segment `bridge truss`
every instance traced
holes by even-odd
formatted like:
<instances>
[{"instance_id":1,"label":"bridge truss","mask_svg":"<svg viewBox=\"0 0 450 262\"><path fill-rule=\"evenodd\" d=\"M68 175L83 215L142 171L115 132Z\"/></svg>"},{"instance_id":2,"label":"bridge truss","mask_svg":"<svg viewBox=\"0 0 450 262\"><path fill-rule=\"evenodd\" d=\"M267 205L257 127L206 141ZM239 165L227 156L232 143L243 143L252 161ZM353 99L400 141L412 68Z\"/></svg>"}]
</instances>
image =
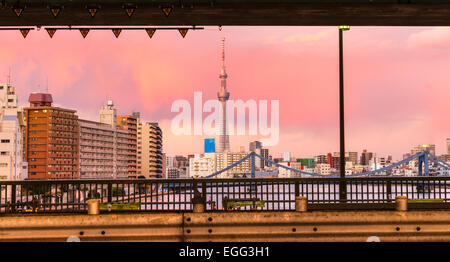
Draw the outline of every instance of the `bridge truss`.
<instances>
[{"instance_id":1,"label":"bridge truss","mask_svg":"<svg viewBox=\"0 0 450 262\"><path fill-rule=\"evenodd\" d=\"M389 171L397 167L401 166L415 160L419 161L418 162L418 176L429 176L430 172L430 163L439 168L450 171L450 164L440 159L427 151L423 152L420 152L391 165L378 169L366 172L348 175L345 177L357 177L372 176ZM339 177L335 175L328 175L320 174L292 168L287 166L282 165L253 152L252 152L247 155L238 161L229 166L210 175L204 178L212 178L216 177L225 172L244 163L246 160L250 159L251 163L251 177L255 178L255 163L256 157L263 161L265 161L275 166L301 175L305 175L313 177Z\"/></svg>"}]
</instances>

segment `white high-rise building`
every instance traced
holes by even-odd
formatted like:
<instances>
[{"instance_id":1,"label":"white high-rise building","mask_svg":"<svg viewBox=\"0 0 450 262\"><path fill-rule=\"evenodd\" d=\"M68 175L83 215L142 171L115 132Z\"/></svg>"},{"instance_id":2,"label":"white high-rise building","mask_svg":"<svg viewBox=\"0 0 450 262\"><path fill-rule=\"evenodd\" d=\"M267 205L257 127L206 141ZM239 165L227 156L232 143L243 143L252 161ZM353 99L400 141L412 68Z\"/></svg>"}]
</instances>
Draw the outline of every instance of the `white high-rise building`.
<instances>
[{"instance_id":1,"label":"white high-rise building","mask_svg":"<svg viewBox=\"0 0 450 262\"><path fill-rule=\"evenodd\" d=\"M6 84L0 84L0 180L23 180L27 178L28 173L27 164L23 159L23 128L25 124L22 111L17 108L17 97L15 93L14 87L8 83Z\"/></svg>"},{"instance_id":2,"label":"white high-rise building","mask_svg":"<svg viewBox=\"0 0 450 262\"><path fill-rule=\"evenodd\" d=\"M80 127L80 178L85 179L124 179L128 177L128 147L129 143L128 136L128 132L117 127L116 122L116 110L111 99L107 104L100 109L100 122L79 119L78 123Z\"/></svg>"},{"instance_id":3,"label":"white high-rise building","mask_svg":"<svg viewBox=\"0 0 450 262\"><path fill-rule=\"evenodd\" d=\"M80 179L112 179L117 177L116 171L117 171L116 163L114 158L115 130L109 125L97 122L79 119L78 121L80 128Z\"/></svg>"},{"instance_id":4,"label":"white high-rise building","mask_svg":"<svg viewBox=\"0 0 450 262\"><path fill-rule=\"evenodd\" d=\"M206 177L216 172L216 153L205 153L203 154L195 154L194 157L189 159L189 177L194 178Z\"/></svg>"},{"instance_id":5,"label":"white high-rise building","mask_svg":"<svg viewBox=\"0 0 450 262\"><path fill-rule=\"evenodd\" d=\"M189 159L189 177L195 178L208 176L218 171L222 170L231 165L237 162L246 156L247 156L248 152L226 152L222 153L211 153L197 154L193 156L195 157ZM218 175L213 178L223 178L244 177L242 176L250 177L251 169L251 163L249 158L232 168Z\"/></svg>"},{"instance_id":6,"label":"white high-rise building","mask_svg":"<svg viewBox=\"0 0 450 262\"><path fill-rule=\"evenodd\" d=\"M255 167L259 169L263 169L264 168L263 163L263 162L259 157L255 157ZM262 155L262 148L256 148L254 152L259 155Z\"/></svg>"},{"instance_id":7,"label":"white high-rise building","mask_svg":"<svg viewBox=\"0 0 450 262\"><path fill-rule=\"evenodd\" d=\"M117 112L115 108L112 100L109 100L106 106L103 106L100 111L100 122L108 125L115 131L114 136L114 142L113 146L115 150L114 151L114 162L115 160L114 169L114 178L127 178L128 158L128 132L124 130L117 128Z\"/></svg>"},{"instance_id":8,"label":"white high-rise building","mask_svg":"<svg viewBox=\"0 0 450 262\"><path fill-rule=\"evenodd\" d=\"M100 122L106 124L110 126L114 129L116 128L116 121L117 113L112 100L107 101L107 105L102 107L100 111Z\"/></svg>"},{"instance_id":9,"label":"white high-rise building","mask_svg":"<svg viewBox=\"0 0 450 262\"><path fill-rule=\"evenodd\" d=\"M326 175L330 175L331 173L331 169L330 164L322 163L318 164L316 164L314 171L316 173Z\"/></svg>"},{"instance_id":10,"label":"white high-rise building","mask_svg":"<svg viewBox=\"0 0 450 262\"><path fill-rule=\"evenodd\" d=\"M216 167L217 171L223 170L225 168L239 161L243 158L248 155L248 152L225 152L221 153L216 153ZM251 159L249 158L232 168L224 172L217 176L217 178L225 178L244 177L242 176L250 177L251 169Z\"/></svg>"},{"instance_id":11,"label":"white high-rise building","mask_svg":"<svg viewBox=\"0 0 450 262\"><path fill-rule=\"evenodd\" d=\"M172 167L174 167L174 163L175 157L171 156L166 156L166 166L167 168Z\"/></svg>"},{"instance_id":12,"label":"white high-rise building","mask_svg":"<svg viewBox=\"0 0 450 262\"><path fill-rule=\"evenodd\" d=\"M291 156L290 152L284 152L283 155L283 160L284 162L288 162L291 161Z\"/></svg>"}]
</instances>

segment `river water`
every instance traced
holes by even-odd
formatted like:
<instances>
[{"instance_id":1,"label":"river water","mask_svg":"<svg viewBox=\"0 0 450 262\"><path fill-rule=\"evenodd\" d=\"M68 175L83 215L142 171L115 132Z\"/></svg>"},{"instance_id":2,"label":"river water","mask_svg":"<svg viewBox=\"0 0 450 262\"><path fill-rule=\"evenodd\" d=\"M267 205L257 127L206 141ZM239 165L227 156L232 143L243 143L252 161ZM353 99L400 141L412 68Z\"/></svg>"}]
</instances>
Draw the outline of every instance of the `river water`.
<instances>
[{"instance_id":1,"label":"river water","mask_svg":"<svg viewBox=\"0 0 450 262\"><path fill-rule=\"evenodd\" d=\"M274 183L258 184L248 182L239 184L209 184L203 188L206 192L207 209L223 209L223 198L246 200L255 199L263 202L259 210L295 210L295 184ZM425 190L421 190L415 184L391 185L391 192L387 191L386 184L380 183L378 184L357 184L347 185L347 201L353 203L370 203L385 202L389 200L395 200L395 196L406 196L410 199L450 199L450 189L442 185L425 186ZM133 185L124 185L124 196L113 196L113 202L120 203L136 202L141 204L141 210L192 210L191 200L194 193L191 188L183 188L178 186L160 184L160 187L150 187L140 193L132 194L135 190ZM304 184L299 186L298 195L307 197L309 203L336 203L339 199L339 183L329 184ZM40 204L48 204L56 206L64 204L65 208L79 207L80 203L86 203L87 198L86 191L71 190L58 196L40 197ZM10 195L6 196L4 191L2 191L0 204L4 205L11 200ZM102 197L102 202L107 202L106 191L98 191ZM17 195L16 200L26 203L26 197ZM32 199L29 195L28 202ZM199 191L203 191L200 186Z\"/></svg>"}]
</instances>

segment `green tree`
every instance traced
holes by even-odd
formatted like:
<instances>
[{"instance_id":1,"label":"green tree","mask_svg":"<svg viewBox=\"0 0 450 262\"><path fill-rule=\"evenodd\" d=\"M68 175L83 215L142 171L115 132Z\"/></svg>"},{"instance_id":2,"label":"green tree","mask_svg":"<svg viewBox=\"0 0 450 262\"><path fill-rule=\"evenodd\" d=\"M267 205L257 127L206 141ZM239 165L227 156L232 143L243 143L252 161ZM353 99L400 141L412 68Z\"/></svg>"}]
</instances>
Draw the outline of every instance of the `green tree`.
<instances>
[{"instance_id":1,"label":"green tree","mask_svg":"<svg viewBox=\"0 0 450 262\"><path fill-rule=\"evenodd\" d=\"M90 190L88 194L88 197L86 198L91 199L99 199L100 197L100 193L95 190Z\"/></svg>"},{"instance_id":2,"label":"green tree","mask_svg":"<svg viewBox=\"0 0 450 262\"><path fill-rule=\"evenodd\" d=\"M124 188L122 187L112 187L112 196L116 197L120 196L124 196L125 194Z\"/></svg>"}]
</instances>

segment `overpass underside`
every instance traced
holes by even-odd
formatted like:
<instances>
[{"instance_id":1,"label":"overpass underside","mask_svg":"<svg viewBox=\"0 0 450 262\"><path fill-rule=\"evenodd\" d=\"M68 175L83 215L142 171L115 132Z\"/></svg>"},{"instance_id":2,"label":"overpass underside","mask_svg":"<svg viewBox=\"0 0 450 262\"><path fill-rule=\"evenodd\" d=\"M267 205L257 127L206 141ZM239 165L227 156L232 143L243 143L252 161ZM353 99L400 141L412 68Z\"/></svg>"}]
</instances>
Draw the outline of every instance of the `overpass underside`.
<instances>
[{"instance_id":1,"label":"overpass underside","mask_svg":"<svg viewBox=\"0 0 450 262\"><path fill-rule=\"evenodd\" d=\"M27 0L23 1L0 0L0 26L102 26L106 25L125 26L168 26L172 25L227 26L329 26L341 25L364 26L443 26L450 25L450 1L446 0L309 0L183 0L163 1L159 0L145 1L120 1L112 0L86 1L82 0L64 1ZM95 16L88 11L96 9ZM131 16L127 15L126 8L130 12ZM163 13L164 7L167 14Z\"/></svg>"},{"instance_id":2,"label":"overpass underside","mask_svg":"<svg viewBox=\"0 0 450 262\"><path fill-rule=\"evenodd\" d=\"M284 212L228 212L194 213L150 213L128 214L72 215L37 215L7 216L0 217L0 241L66 241L75 237L79 238L81 242L90 241L150 241L191 242L198 241L229 242L250 242L318 241L322 242L337 241L367 241L369 237L375 236L381 241L450 241L450 211L434 210L432 211L334 211Z\"/></svg>"}]
</instances>

